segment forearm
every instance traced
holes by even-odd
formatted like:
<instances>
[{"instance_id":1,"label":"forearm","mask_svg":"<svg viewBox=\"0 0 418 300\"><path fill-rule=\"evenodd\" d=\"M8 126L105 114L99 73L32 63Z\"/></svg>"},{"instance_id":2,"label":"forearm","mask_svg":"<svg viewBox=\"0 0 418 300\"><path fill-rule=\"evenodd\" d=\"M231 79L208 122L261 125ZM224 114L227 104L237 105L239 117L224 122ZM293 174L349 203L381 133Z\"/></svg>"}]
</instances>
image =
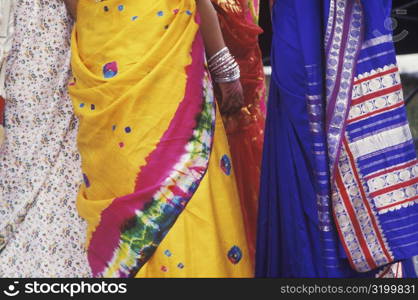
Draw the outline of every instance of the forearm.
<instances>
[{"instance_id":1,"label":"forearm","mask_svg":"<svg viewBox=\"0 0 418 300\"><path fill-rule=\"evenodd\" d=\"M76 11L78 0L63 0L69 12L74 19L76 19Z\"/></svg>"},{"instance_id":2,"label":"forearm","mask_svg":"<svg viewBox=\"0 0 418 300\"><path fill-rule=\"evenodd\" d=\"M210 0L196 0L198 10L200 14L201 18L201 32L204 40L206 52L208 58L212 57L214 54L224 47L225 47L225 43L222 34L217 14Z\"/></svg>"}]
</instances>

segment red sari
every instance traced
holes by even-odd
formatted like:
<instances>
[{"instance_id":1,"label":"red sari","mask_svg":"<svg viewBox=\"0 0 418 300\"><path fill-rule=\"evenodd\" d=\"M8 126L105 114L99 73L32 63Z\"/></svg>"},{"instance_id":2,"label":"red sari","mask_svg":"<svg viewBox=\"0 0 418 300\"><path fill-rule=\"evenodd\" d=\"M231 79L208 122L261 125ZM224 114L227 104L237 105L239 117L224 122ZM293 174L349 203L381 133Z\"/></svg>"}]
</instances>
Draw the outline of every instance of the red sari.
<instances>
[{"instance_id":1,"label":"red sari","mask_svg":"<svg viewBox=\"0 0 418 300\"><path fill-rule=\"evenodd\" d=\"M232 54L236 58L241 70L241 82L244 90L245 100L245 106L238 114L223 117L231 150L233 164L236 171L237 182L245 221L247 237L251 255L254 257L255 250L258 202L259 182L265 119L265 83L261 52L258 45L258 36L263 30L256 24L258 20L259 0L212 0L217 12L225 41Z\"/></svg>"}]
</instances>

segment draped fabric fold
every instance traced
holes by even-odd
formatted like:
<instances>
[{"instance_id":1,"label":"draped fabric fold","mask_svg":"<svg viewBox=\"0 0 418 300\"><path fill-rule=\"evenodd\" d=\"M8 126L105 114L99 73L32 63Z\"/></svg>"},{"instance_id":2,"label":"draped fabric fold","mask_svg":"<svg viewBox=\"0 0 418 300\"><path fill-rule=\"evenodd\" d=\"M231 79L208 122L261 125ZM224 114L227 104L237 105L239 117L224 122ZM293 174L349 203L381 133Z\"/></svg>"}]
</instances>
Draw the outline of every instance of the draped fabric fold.
<instances>
[{"instance_id":1,"label":"draped fabric fold","mask_svg":"<svg viewBox=\"0 0 418 300\"><path fill-rule=\"evenodd\" d=\"M182 243L194 243L186 237L188 232L172 233L183 216L193 225L195 217L184 212L205 201L211 203L211 190L201 183L204 178L214 176L209 163L213 153L213 147L219 148L216 135L222 134L223 129L216 129L216 112L212 89L205 68L203 41L200 35L195 0L167 0L138 2L134 0L97 2L79 0L77 22L72 39L74 80L70 88L76 113L80 120L80 129L78 141L85 181L79 193L78 206L80 214L89 222L88 237L88 251L89 261L95 276L116 277L137 276L139 270L150 261L161 243L169 243L173 240L177 241L176 249L183 249ZM229 212L237 226L222 233L219 238L225 237L229 233L234 236L242 259L240 266L226 276L249 276L247 248L240 213ZM234 177L229 176L231 171L229 157L223 143L224 157L216 166L220 175L224 166L225 183L220 186L218 199L223 199L223 192L235 190ZM177 270L192 277L201 274L215 274L229 268L210 261L214 266L194 272L178 265ZM216 207L201 216L214 226L223 224ZM206 251L219 248L221 252L227 245L215 241ZM158 270L161 274L147 274L151 276L162 276L169 268L160 266ZM195 197L196 193L203 188L207 199ZM228 262L228 251L224 251L224 259ZM207 237L208 241L214 238L212 231ZM237 197L233 197L227 202L235 203ZM199 229L187 227L185 231Z\"/></svg>"},{"instance_id":2,"label":"draped fabric fold","mask_svg":"<svg viewBox=\"0 0 418 300\"><path fill-rule=\"evenodd\" d=\"M241 81L244 91L245 106L239 113L229 116L223 116L231 152L233 165L236 171L238 188L242 206L247 236L252 258L255 254L256 233L258 206L259 184L263 140L264 136L265 106L266 91L261 52L258 43L258 36L262 33L262 29L257 25L259 9L259 0L212 0L217 12L225 42L240 66L241 74Z\"/></svg>"},{"instance_id":3,"label":"draped fabric fold","mask_svg":"<svg viewBox=\"0 0 418 300\"><path fill-rule=\"evenodd\" d=\"M404 273L410 258L418 253L418 236L413 224L418 223L418 165L406 114L391 32L384 23L390 15L391 1L329 0L315 2L282 0L275 2L273 8L274 37L273 46L273 74L267 121L266 138L263 162L257 264L257 276L318 277L343 277L378 276L395 277L416 275Z\"/></svg>"}]
</instances>

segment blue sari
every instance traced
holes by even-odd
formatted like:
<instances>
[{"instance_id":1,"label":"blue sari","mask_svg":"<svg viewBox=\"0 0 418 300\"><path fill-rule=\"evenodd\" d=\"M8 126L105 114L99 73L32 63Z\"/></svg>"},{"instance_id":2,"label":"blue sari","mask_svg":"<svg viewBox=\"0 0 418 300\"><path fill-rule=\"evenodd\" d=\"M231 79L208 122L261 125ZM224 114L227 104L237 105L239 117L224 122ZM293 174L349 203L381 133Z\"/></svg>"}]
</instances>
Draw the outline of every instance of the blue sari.
<instances>
[{"instance_id":1,"label":"blue sari","mask_svg":"<svg viewBox=\"0 0 418 300\"><path fill-rule=\"evenodd\" d=\"M273 22L272 75L267 116L262 170L256 263L256 277L389 277L416 276L410 258L418 253L418 164L405 110L392 36L385 21L390 16L391 0L276 0L273 6L272 16Z\"/></svg>"}]
</instances>

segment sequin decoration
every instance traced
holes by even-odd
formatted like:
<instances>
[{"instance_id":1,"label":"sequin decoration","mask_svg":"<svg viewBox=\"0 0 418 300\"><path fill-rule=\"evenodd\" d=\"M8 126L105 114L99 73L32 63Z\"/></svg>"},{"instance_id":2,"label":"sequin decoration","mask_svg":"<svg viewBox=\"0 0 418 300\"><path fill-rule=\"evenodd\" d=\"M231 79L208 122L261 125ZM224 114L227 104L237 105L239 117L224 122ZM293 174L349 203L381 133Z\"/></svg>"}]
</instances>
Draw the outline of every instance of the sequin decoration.
<instances>
[{"instance_id":1,"label":"sequin decoration","mask_svg":"<svg viewBox=\"0 0 418 300\"><path fill-rule=\"evenodd\" d=\"M243 254L242 256L242 252L240 248L236 246L233 246L229 251L227 256L231 263L236 264L237 264L241 261Z\"/></svg>"},{"instance_id":2,"label":"sequin decoration","mask_svg":"<svg viewBox=\"0 0 418 300\"><path fill-rule=\"evenodd\" d=\"M103 70L103 76L106 78L111 78L117 75L118 71L118 69L117 62L113 61L115 62L111 62L104 65Z\"/></svg>"},{"instance_id":3,"label":"sequin decoration","mask_svg":"<svg viewBox=\"0 0 418 300\"><path fill-rule=\"evenodd\" d=\"M230 158L226 154L222 157L221 161L221 165L220 163L221 168L225 174L229 176L231 173L231 169L232 167Z\"/></svg>"},{"instance_id":4,"label":"sequin decoration","mask_svg":"<svg viewBox=\"0 0 418 300\"><path fill-rule=\"evenodd\" d=\"M172 254L169 250L165 250L164 254L168 257L171 257L172 255Z\"/></svg>"}]
</instances>

